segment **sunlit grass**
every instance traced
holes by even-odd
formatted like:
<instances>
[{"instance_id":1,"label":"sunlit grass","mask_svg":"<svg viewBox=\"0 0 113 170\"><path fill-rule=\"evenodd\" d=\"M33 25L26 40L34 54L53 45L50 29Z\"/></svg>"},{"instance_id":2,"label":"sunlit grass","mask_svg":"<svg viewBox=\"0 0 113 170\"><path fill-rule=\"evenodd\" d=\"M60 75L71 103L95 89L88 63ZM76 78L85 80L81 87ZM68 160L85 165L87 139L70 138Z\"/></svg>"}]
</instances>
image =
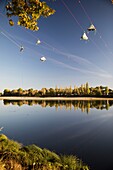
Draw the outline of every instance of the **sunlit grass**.
<instances>
[{"instance_id":1,"label":"sunlit grass","mask_svg":"<svg viewBox=\"0 0 113 170\"><path fill-rule=\"evenodd\" d=\"M24 146L21 144L12 140L8 139L4 134L0 134L0 170L12 170L10 169L17 170L89 170L88 166L84 165L82 161L80 160L75 156L69 155L71 156L63 155L58 155L54 152L52 152L44 148L45 149L42 149L35 145Z\"/></svg>"}]
</instances>

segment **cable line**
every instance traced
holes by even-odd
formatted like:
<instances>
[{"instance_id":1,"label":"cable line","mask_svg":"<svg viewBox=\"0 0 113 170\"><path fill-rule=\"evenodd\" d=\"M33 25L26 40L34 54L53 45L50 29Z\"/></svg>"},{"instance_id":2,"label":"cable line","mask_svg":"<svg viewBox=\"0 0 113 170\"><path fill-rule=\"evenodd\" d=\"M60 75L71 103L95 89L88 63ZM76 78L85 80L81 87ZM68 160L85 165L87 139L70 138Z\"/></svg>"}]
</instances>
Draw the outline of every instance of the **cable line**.
<instances>
[{"instance_id":1,"label":"cable line","mask_svg":"<svg viewBox=\"0 0 113 170\"><path fill-rule=\"evenodd\" d=\"M84 12L91 24L93 23L91 19L87 13L85 9L80 0L78 0L79 3Z\"/></svg>"},{"instance_id":2,"label":"cable line","mask_svg":"<svg viewBox=\"0 0 113 170\"><path fill-rule=\"evenodd\" d=\"M79 27L84 31L83 27L81 25L73 14L69 8L63 0L61 0L64 5L71 15L79 26Z\"/></svg>"},{"instance_id":3,"label":"cable line","mask_svg":"<svg viewBox=\"0 0 113 170\"><path fill-rule=\"evenodd\" d=\"M102 49L98 46L100 45L96 45L98 44L93 40L92 41L91 37L88 37L85 32L84 29L79 22L72 12L63 0L61 0L63 4L68 11L74 19L78 25L84 32L82 36L81 35L81 39L86 40L88 40L89 39L96 47L108 60L108 56L106 56ZM81 3L80 0L76 0L80 3L78 4L81 4L82 8L82 10L83 8L86 15L88 18L88 19L92 25L92 20L91 19L87 13L85 9ZM107 44L107 43L106 42L106 44Z\"/></svg>"},{"instance_id":4,"label":"cable line","mask_svg":"<svg viewBox=\"0 0 113 170\"><path fill-rule=\"evenodd\" d=\"M20 47L20 45L18 44L13 40L9 37L3 32L0 33L3 35L13 43L18 47Z\"/></svg>"},{"instance_id":5,"label":"cable line","mask_svg":"<svg viewBox=\"0 0 113 170\"><path fill-rule=\"evenodd\" d=\"M106 42L103 38L102 36L97 29L96 27L96 31L100 39L101 39L105 46L108 50L110 53L111 54L113 54L110 48ZM89 16L85 8L80 0L78 0L79 3L86 16L91 24L93 24L91 17Z\"/></svg>"}]
</instances>

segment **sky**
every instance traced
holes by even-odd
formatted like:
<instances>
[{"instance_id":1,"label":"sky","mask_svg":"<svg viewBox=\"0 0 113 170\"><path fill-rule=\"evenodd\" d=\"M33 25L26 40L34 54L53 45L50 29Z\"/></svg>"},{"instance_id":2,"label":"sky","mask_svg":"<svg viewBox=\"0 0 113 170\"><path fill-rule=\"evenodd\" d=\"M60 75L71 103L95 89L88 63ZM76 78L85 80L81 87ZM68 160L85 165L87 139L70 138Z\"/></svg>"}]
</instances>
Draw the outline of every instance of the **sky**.
<instances>
[{"instance_id":1,"label":"sky","mask_svg":"<svg viewBox=\"0 0 113 170\"><path fill-rule=\"evenodd\" d=\"M46 18L42 18L38 21L39 31L31 31L24 28L16 25L12 27L9 25L8 20L6 16L5 5L5 1L1 0L0 3L0 71L0 89L1 93L4 89L19 89L17 88L27 89L31 88L36 89L40 89L44 87L49 88L61 87L63 88L71 86L74 87L74 85L79 86L88 82L90 86L94 87L102 85L103 86L107 86L113 89L113 6L110 0L57 0L53 2L46 0L47 4L52 8L56 10L55 14ZM87 30L91 23L96 27L96 31L88 32ZM81 41L81 37L85 31L88 37L88 41L82 40ZM41 62L40 59L42 56L46 57L46 62ZM42 42L36 46L36 41L39 39ZM24 48L24 52L20 52L21 44ZM14 18L15 22L18 19Z\"/></svg>"}]
</instances>

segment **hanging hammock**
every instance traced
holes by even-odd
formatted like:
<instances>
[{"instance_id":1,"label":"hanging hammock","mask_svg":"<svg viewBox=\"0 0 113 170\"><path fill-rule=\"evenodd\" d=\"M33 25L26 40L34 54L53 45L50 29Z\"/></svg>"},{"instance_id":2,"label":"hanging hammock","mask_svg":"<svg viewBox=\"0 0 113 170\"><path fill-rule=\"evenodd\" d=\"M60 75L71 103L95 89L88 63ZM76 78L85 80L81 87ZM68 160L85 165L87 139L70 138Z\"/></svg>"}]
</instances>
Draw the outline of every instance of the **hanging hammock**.
<instances>
[{"instance_id":1,"label":"hanging hammock","mask_svg":"<svg viewBox=\"0 0 113 170\"><path fill-rule=\"evenodd\" d=\"M82 40L86 40L87 42L88 38L88 37L85 32L84 32L82 36L81 37Z\"/></svg>"},{"instance_id":2,"label":"hanging hammock","mask_svg":"<svg viewBox=\"0 0 113 170\"><path fill-rule=\"evenodd\" d=\"M42 62L46 61L46 58L45 57L41 57L40 59Z\"/></svg>"},{"instance_id":3,"label":"hanging hammock","mask_svg":"<svg viewBox=\"0 0 113 170\"><path fill-rule=\"evenodd\" d=\"M36 43L36 45L40 44L42 42L38 39Z\"/></svg>"},{"instance_id":4,"label":"hanging hammock","mask_svg":"<svg viewBox=\"0 0 113 170\"><path fill-rule=\"evenodd\" d=\"M96 29L94 25L92 23L87 30L90 31L96 31Z\"/></svg>"},{"instance_id":5,"label":"hanging hammock","mask_svg":"<svg viewBox=\"0 0 113 170\"><path fill-rule=\"evenodd\" d=\"M22 45L20 48L20 52L23 52L24 48Z\"/></svg>"}]
</instances>

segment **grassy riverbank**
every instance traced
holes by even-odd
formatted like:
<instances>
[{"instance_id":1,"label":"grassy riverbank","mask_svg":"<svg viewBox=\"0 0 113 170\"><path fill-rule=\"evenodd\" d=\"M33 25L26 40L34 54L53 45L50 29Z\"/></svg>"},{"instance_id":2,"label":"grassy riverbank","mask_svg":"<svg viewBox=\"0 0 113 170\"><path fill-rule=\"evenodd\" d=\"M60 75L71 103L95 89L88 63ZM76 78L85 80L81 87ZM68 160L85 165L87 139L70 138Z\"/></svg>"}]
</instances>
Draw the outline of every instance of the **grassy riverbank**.
<instances>
[{"instance_id":1,"label":"grassy riverbank","mask_svg":"<svg viewBox=\"0 0 113 170\"><path fill-rule=\"evenodd\" d=\"M42 170L89 170L88 166L84 165L81 160L80 160L75 156L69 155L71 156L61 155L60 156L55 153L48 150L44 148L45 149L42 149L35 145L24 146L21 144L12 140L8 139L4 134L0 134L0 170Z\"/></svg>"}]
</instances>

